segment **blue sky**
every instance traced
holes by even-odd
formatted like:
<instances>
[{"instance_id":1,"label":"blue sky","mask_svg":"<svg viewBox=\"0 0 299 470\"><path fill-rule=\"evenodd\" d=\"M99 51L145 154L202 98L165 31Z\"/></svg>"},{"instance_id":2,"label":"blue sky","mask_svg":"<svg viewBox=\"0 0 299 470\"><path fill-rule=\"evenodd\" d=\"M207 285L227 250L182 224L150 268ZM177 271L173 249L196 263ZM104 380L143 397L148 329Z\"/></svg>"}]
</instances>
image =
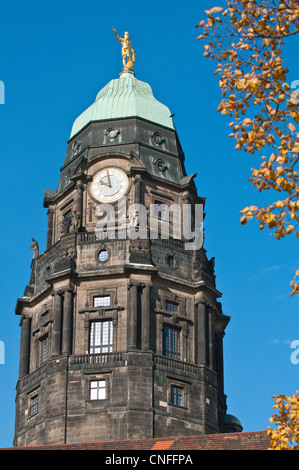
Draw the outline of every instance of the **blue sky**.
<instances>
[{"instance_id":1,"label":"blue sky","mask_svg":"<svg viewBox=\"0 0 299 470\"><path fill-rule=\"evenodd\" d=\"M225 391L227 395L228 413L238 416L246 432L266 429L272 414L273 394L293 394L298 388L299 365L292 364L290 343L299 339L298 323L299 297L289 298L289 283L299 265L298 244L289 237L277 242L268 230L260 231L255 221L241 227L239 211L250 204L258 205L269 199L270 195L256 192L248 181L251 167L257 164L256 158L234 149L234 142L229 136L228 120L216 111L221 98L217 77L213 76L216 64L202 57L203 45L195 40L198 33L194 26L203 18L203 10L222 3L216 0L178 2L167 0L144 3L133 0L129 2L92 0L43 3L30 0L23 2L18 0L1 6L0 29L0 79L5 83L5 104L0 106L1 197L0 205L2 225L0 249L1 254L0 275L2 289L0 315L0 339L5 345L5 363L0 365L0 447L11 446L14 432L15 390L17 381L20 333L19 318L14 313L17 298L23 295L25 285L29 282L32 253L29 249L32 236L38 240L41 251L45 250L47 215L42 205L44 189L56 189L72 125L75 118L93 102L99 90L113 78L118 78L121 67L120 46L112 31L115 26L120 36L128 29L137 55L135 73L137 78L150 84L157 99L167 105L175 115L174 120L185 155L188 174L197 173L196 182L199 195L206 197L205 246L209 257L216 256L216 287L222 292L223 312L231 317L224 340ZM299 79L298 38L293 38L285 49L289 70L289 83Z\"/></svg>"}]
</instances>

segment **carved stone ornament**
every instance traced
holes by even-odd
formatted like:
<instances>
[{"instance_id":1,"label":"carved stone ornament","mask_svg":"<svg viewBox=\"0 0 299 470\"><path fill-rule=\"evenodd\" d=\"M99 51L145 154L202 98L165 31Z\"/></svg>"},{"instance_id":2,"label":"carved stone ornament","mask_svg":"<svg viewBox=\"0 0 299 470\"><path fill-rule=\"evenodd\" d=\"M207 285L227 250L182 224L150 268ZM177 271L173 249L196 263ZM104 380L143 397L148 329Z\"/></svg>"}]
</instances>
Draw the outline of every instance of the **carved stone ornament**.
<instances>
[{"instance_id":1,"label":"carved stone ornament","mask_svg":"<svg viewBox=\"0 0 299 470\"><path fill-rule=\"evenodd\" d=\"M74 141L72 144L72 152L73 156L76 156L79 152L81 148L81 143L77 141Z\"/></svg>"}]
</instances>

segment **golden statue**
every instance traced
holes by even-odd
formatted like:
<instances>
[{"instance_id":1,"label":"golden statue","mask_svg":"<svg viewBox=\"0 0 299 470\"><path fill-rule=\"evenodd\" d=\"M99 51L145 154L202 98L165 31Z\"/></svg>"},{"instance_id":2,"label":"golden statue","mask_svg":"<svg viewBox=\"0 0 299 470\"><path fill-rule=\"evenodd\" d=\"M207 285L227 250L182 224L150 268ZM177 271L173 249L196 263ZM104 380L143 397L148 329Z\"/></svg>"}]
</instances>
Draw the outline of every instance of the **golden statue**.
<instances>
[{"instance_id":1,"label":"golden statue","mask_svg":"<svg viewBox=\"0 0 299 470\"><path fill-rule=\"evenodd\" d=\"M129 33L127 32L124 33L124 38L120 38L117 33L115 28L113 28L113 30L117 39L121 42L122 46L121 50L124 68L124 70L133 70L135 62L136 54L133 48L132 49L132 44L130 40L129 39Z\"/></svg>"}]
</instances>

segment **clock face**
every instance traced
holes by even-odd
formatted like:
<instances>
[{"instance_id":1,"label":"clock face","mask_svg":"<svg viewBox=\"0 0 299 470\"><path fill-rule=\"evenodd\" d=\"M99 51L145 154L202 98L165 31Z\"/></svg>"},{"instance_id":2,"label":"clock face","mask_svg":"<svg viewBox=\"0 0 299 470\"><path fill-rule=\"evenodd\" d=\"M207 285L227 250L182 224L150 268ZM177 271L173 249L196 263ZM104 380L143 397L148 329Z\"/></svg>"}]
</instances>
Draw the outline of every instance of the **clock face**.
<instances>
[{"instance_id":1,"label":"clock face","mask_svg":"<svg viewBox=\"0 0 299 470\"><path fill-rule=\"evenodd\" d=\"M121 170L114 168L108 168L102 170L96 174L91 185L91 191L93 195L97 200L101 202L105 202L109 203L117 200L125 194L128 188L128 179L125 173Z\"/></svg>"}]
</instances>

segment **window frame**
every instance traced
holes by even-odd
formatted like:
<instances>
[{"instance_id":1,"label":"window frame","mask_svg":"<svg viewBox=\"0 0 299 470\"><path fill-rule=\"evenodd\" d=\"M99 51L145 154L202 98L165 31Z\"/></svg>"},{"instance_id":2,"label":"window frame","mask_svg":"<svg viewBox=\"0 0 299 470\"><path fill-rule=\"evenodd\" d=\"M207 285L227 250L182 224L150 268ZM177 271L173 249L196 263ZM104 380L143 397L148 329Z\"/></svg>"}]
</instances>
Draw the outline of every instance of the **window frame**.
<instances>
[{"instance_id":1,"label":"window frame","mask_svg":"<svg viewBox=\"0 0 299 470\"><path fill-rule=\"evenodd\" d=\"M39 412L39 394L36 392L34 393L28 397L29 399L29 417L31 417L36 416Z\"/></svg>"},{"instance_id":2,"label":"window frame","mask_svg":"<svg viewBox=\"0 0 299 470\"><path fill-rule=\"evenodd\" d=\"M39 356L40 361L40 365L42 365L46 363L49 359L49 350L50 344L49 337L50 336L46 335L39 339L40 343L40 358Z\"/></svg>"},{"instance_id":3,"label":"window frame","mask_svg":"<svg viewBox=\"0 0 299 470\"><path fill-rule=\"evenodd\" d=\"M107 382L105 378L94 378L89 380L89 401L95 402L107 400ZM102 390L104 390L104 397L102 398L99 397L99 392ZM92 398L92 390L96 390L96 398ZM98 385L95 387L91 386L96 383ZM100 388L99 383L100 383L104 384Z\"/></svg>"},{"instance_id":4,"label":"window frame","mask_svg":"<svg viewBox=\"0 0 299 470\"><path fill-rule=\"evenodd\" d=\"M177 380L174 378L168 377L167 382L167 400L169 405L173 407L178 408L188 409L189 405L188 406L189 398L189 389L190 383L182 381ZM175 388L178 392L178 388L180 391L180 403L173 399L174 396L173 391Z\"/></svg>"},{"instance_id":5,"label":"window frame","mask_svg":"<svg viewBox=\"0 0 299 470\"><path fill-rule=\"evenodd\" d=\"M89 355L98 354L107 354L113 352L113 319L106 319L104 320L94 320L90 321L89 330ZM105 344L103 340L103 335L106 334L103 330L104 328L103 324L107 324L108 328L107 336L109 340ZM100 337L100 342L96 344L96 336ZM103 351L102 348L107 348L107 351ZM101 331L95 331L98 327ZM100 351L95 351L96 349L100 349Z\"/></svg>"},{"instance_id":6,"label":"window frame","mask_svg":"<svg viewBox=\"0 0 299 470\"><path fill-rule=\"evenodd\" d=\"M173 359L177 360L181 360L181 330L169 324L164 323L163 327L162 342L162 352L163 356ZM169 332L169 338L166 337L166 333L167 329ZM175 348L172 347L174 344Z\"/></svg>"},{"instance_id":7,"label":"window frame","mask_svg":"<svg viewBox=\"0 0 299 470\"><path fill-rule=\"evenodd\" d=\"M171 383L170 386L170 404L173 405L180 407L183 407L184 403L184 387L180 386L176 384Z\"/></svg>"},{"instance_id":8,"label":"window frame","mask_svg":"<svg viewBox=\"0 0 299 470\"><path fill-rule=\"evenodd\" d=\"M161 221L165 220L166 212L167 211L166 207L169 207L169 204L166 202L156 199L154 199L152 204L153 206L152 213L151 215Z\"/></svg>"},{"instance_id":9,"label":"window frame","mask_svg":"<svg viewBox=\"0 0 299 470\"><path fill-rule=\"evenodd\" d=\"M105 294L107 295L94 295L93 298L93 307L110 307L111 305L111 295L109 294ZM98 299L109 299L109 303L104 303L106 302L100 303L97 306L96 304L96 300Z\"/></svg>"},{"instance_id":10,"label":"window frame","mask_svg":"<svg viewBox=\"0 0 299 470\"><path fill-rule=\"evenodd\" d=\"M171 313L179 313L179 303L177 302L172 301L168 299L165 299L165 311ZM170 307L172 308L167 308Z\"/></svg>"}]
</instances>

